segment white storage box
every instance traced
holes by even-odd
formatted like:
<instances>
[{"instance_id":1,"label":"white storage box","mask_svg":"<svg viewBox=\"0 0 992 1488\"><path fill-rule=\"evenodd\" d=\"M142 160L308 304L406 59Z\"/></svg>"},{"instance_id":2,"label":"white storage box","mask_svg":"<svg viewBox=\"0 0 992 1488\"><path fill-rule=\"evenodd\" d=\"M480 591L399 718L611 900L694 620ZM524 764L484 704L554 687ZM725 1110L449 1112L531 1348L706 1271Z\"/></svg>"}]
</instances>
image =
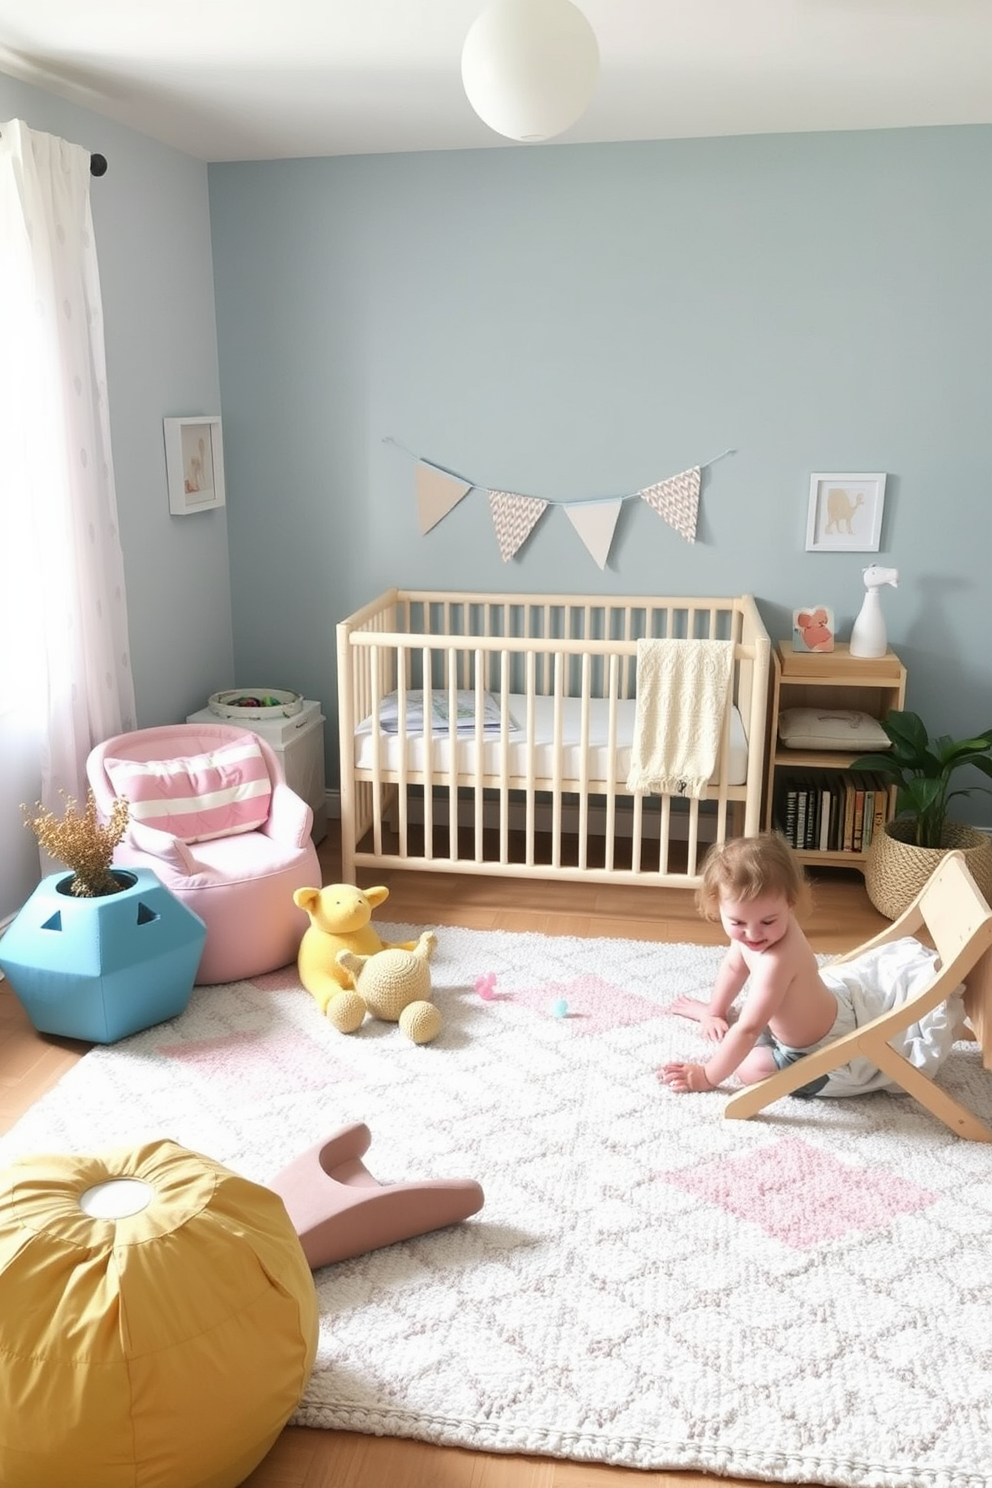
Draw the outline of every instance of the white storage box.
<instances>
[{"instance_id":1,"label":"white storage box","mask_svg":"<svg viewBox=\"0 0 992 1488\"><path fill-rule=\"evenodd\" d=\"M283 716L268 721L255 720L239 725L262 737L280 758L287 784L310 805L313 812L312 837L315 843L323 839L327 832L323 729L325 721L318 701L304 699L301 710L289 717ZM187 717L187 723L215 723L235 720L220 720L214 711L207 707Z\"/></svg>"}]
</instances>

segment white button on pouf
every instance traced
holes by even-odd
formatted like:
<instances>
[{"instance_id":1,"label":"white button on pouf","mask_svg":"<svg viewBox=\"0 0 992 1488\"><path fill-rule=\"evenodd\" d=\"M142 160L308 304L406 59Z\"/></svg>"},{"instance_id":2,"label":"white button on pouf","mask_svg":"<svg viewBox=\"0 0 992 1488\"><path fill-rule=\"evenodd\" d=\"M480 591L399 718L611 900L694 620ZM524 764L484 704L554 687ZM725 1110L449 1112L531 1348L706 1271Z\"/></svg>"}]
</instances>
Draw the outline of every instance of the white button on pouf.
<instances>
[{"instance_id":1,"label":"white button on pouf","mask_svg":"<svg viewBox=\"0 0 992 1488\"><path fill-rule=\"evenodd\" d=\"M25 1159L0 1173L0 1485L13 1488L235 1488L262 1459L299 1403L314 1360L318 1326L316 1294L301 1244L277 1195L170 1141L94 1156L47 1155Z\"/></svg>"}]
</instances>

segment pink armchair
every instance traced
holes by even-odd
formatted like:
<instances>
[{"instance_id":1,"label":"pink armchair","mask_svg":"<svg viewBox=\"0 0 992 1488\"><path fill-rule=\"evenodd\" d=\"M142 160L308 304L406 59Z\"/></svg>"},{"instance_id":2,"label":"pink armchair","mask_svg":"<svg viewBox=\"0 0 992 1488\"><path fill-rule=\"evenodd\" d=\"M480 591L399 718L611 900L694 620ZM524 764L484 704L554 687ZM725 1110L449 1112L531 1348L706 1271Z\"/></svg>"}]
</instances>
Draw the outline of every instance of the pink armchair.
<instances>
[{"instance_id":1,"label":"pink armchair","mask_svg":"<svg viewBox=\"0 0 992 1488\"><path fill-rule=\"evenodd\" d=\"M176 724L140 730L110 738L90 751L86 770L100 814L108 815L116 797L127 796L131 809L127 834L113 855L118 867L145 867L207 924L207 938L195 981L209 985L257 975L294 962L309 918L293 903L294 890L320 882L320 865L310 834L312 811L285 783L279 759L265 740L238 726L218 724Z\"/></svg>"}]
</instances>

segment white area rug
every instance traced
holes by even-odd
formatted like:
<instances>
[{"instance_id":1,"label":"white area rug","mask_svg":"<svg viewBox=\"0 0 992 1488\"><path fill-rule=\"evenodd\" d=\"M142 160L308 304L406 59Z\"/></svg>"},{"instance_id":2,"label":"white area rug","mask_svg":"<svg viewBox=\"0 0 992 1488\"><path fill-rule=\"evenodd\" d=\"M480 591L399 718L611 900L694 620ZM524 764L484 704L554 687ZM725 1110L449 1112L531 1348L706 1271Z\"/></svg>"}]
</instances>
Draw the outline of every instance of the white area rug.
<instances>
[{"instance_id":1,"label":"white area rug","mask_svg":"<svg viewBox=\"0 0 992 1488\"><path fill-rule=\"evenodd\" d=\"M649 1469L684 1468L779 1481L889 1488L985 1488L992 1483L992 1150L957 1139L906 1097L879 1093L850 1100L784 1101L754 1122L724 1122L722 1094L676 1095L659 1086L654 1071L665 1058L703 1053L696 1027L664 1012L677 994L707 995L720 950L440 928L433 973L446 1028L433 1046L412 1046L394 1026L370 1023L350 1039L332 1030L290 971L227 987L197 990L184 1017L88 1055L0 1143L0 1164L34 1151L95 1151L149 1137L169 1137L261 1183L338 1126L364 1119L374 1135L366 1163L379 1179L474 1176L486 1190L485 1209L468 1223L317 1272L323 1326L317 1364L296 1421L495 1451L531 1452ZM988 1121L992 1116L992 1085L972 1045L958 1045L940 1078ZM493 972L496 997L484 1001L474 982ZM379 926L387 938L411 937L421 926Z\"/></svg>"}]
</instances>

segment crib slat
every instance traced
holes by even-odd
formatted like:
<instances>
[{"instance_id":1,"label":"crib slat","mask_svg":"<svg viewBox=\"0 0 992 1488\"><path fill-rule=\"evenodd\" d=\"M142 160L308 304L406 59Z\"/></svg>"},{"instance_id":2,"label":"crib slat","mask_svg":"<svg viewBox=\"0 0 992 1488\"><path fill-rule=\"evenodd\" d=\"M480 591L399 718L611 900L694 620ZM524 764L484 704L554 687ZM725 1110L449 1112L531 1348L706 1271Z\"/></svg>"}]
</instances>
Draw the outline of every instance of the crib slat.
<instances>
[{"instance_id":1,"label":"crib slat","mask_svg":"<svg viewBox=\"0 0 992 1488\"><path fill-rule=\"evenodd\" d=\"M565 659L561 653L556 651L553 658L553 695L554 699L553 724L552 811L552 869L561 867L562 803L562 758L564 745L563 724L563 695Z\"/></svg>"},{"instance_id":2,"label":"crib slat","mask_svg":"<svg viewBox=\"0 0 992 1488\"><path fill-rule=\"evenodd\" d=\"M475 861L484 862L484 812L485 746L484 723L485 691L483 675L483 650L476 649L475 655L473 684L475 691L475 736L474 747L475 757L473 786L475 807Z\"/></svg>"},{"instance_id":3,"label":"crib slat","mask_svg":"<svg viewBox=\"0 0 992 1488\"><path fill-rule=\"evenodd\" d=\"M424 731L423 744L424 748L423 771L423 810L424 814L423 831L424 855L429 862L434 859L434 797L429 785L434 776L434 728L429 724ZM421 687L426 695L433 686L433 650L425 644L421 652Z\"/></svg>"},{"instance_id":4,"label":"crib slat","mask_svg":"<svg viewBox=\"0 0 992 1488\"><path fill-rule=\"evenodd\" d=\"M536 654L529 650L526 657L525 674L526 714L526 811L525 834L525 863L528 868L534 867L535 853L535 777L536 773L535 750L535 691L537 672Z\"/></svg>"},{"instance_id":5,"label":"crib slat","mask_svg":"<svg viewBox=\"0 0 992 1488\"><path fill-rule=\"evenodd\" d=\"M612 871L615 862L617 782L618 714L619 688L623 684L620 676L621 658L614 652L609 658L608 671L607 767L606 796L606 842L605 865L607 872Z\"/></svg>"},{"instance_id":6,"label":"crib slat","mask_svg":"<svg viewBox=\"0 0 992 1488\"><path fill-rule=\"evenodd\" d=\"M589 808L590 750L590 694L592 658L587 652L581 660L580 753L578 842L579 867L585 869L588 864ZM589 609L586 610L586 625L588 625Z\"/></svg>"},{"instance_id":7,"label":"crib slat","mask_svg":"<svg viewBox=\"0 0 992 1488\"><path fill-rule=\"evenodd\" d=\"M398 830L400 856L407 856L409 852L408 817L409 798L408 775L409 766L407 740L408 693L410 686L410 662L408 648L398 646L395 671L397 682L397 703L399 722L398 740L400 761L398 787Z\"/></svg>"},{"instance_id":8,"label":"crib slat","mask_svg":"<svg viewBox=\"0 0 992 1488\"><path fill-rule=\"evenodd\" d=\"M509 742L510 722L509 699L509 654L505 649L500 652L500 710L501 726L499 750L499 863L504 866L509 863Z\"/></svg>"}]
</instances>

